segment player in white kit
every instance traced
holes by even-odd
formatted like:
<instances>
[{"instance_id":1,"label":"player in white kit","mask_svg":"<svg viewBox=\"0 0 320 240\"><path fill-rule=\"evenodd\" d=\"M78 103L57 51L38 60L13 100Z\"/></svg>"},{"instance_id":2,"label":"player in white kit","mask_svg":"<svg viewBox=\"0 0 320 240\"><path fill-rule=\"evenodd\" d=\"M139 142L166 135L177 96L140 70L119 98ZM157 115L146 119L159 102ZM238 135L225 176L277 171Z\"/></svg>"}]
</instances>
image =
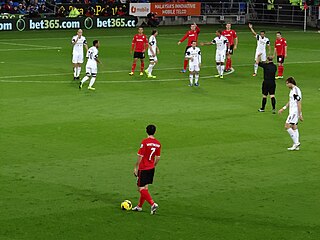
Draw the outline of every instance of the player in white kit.
<instances>
[{"instance_id":1,"label":"player in white kit","mask_svg":"<svg viewBox=\"0 0 320 240\"><path fill-rule=\"evenodd\" d=\"M87 48L86 49L87 52L88 50L88 48L86 38L81 34L83 33L81 29L80 29L77 31L77 35L73 36L72 40L73 50L72 57L72 61L74 69L74 80L79 79L79 78L81 71L81 66L83 62L83 47Z\"/></svg>"},{"instance_id":2,"label":"player in white kit","mask_svg":"<svg viewBox=\"0 0 320 240\"><path fill-rule=\"evenodd\" d=\"M96 79L97 73L97 66L98 62L99 64L101 63L99 59L98 58L98 49L100 45L99 41L98 40L94 40L93 42L93 46L89 48L88 52L87 53L86 75L81 81L79 85L79 89L82 89L83 83L86 82L91 76L90 84L89 82L88 90L95 90L95 88L93 88L93 85Z\"/></svg>"},{"instance_id":3,"label":"player in white kit","mask_svg":"<svg viewBox=\"0 0 320 240\"><path fill-rule=\"evenodd\" d=\"M187 86L193 86L193 79L195 76L195 81L194 85L196 86L199 86L199 82L198 84L199 79L199 75L201 64L201 51L199 47L197 47L197 43L196 41L192 41L191 43L191 47L190 47L186 50L185 59L189 61L189 76L190 84Z\"/></svg>"},{"instance_id":4,"label":"player in white kit","mask_svg":"<svg viewBox=\"0 0 320 240\"><path fill-rule=\"evenodd\" d=\"M147 73L148 78L156 78L156 76L152 75L152 72L155 65L158 61L157 56L160 52L159 47L158 49L156 37L158 35L158 31L153 29L152 34L149 38L149 45L148 52L149 60L150 62L148 67L145 71L146 75Z\"/></svg>"},{"instance_id":5,"label":"player in white kit","mask_svg":"<svg viewBox=\"0 0 320 240\"><path fill-rule=\"evenodd\" d=\"M224 63L226 58L226 53L229 51L230 47L230 43L229 43L227 38L222 35L222 31L221 30L217 30L216 33L216 37L210 42L200 43L201 46L206 45L211 45L216 44L216 66L218 73L219 74L214 76L216 77L220 77L222 80L225 67Z\"/></svg>"},{"instance_id":6,"label":"player in white kit","mask_svg":"<svg viewBox=\"0 0 320 240\"><path fill-rule=\"evenodd\" d=\"M296 86L296 83L293 77L289 77L286 81L286 86L290 89L289 98L289 102L282 108L277 113L281 114L285 109L289 107L289 115L286 121L285 126L286 129L293 141L293 146L287 149L290 150L299 150L300 145L299 136L299 132L297 127L298 123L299 120L303 122L302 110L302 106L301 102L302 98L301 90Z\"/></svg>"},{"instance_id":7,"label":"player in white kit","mask_svg":"<svg viewBox=\"0 0 320 240\"><path fill-rule=\"evenodd\" d=\"M268 46L268 56L270 56L271 52L270 41L265 35L265 31L260 31L260 34L257 34L254 30L252 24L248 24L250 29L257 41L257 46L255 54L255 58L254 71L253 76L256 76L257 74L258 69L258 65L261 59L262 62L266 62L267 58L266 50L266 46Z\"/></svg>"}]
</instances>

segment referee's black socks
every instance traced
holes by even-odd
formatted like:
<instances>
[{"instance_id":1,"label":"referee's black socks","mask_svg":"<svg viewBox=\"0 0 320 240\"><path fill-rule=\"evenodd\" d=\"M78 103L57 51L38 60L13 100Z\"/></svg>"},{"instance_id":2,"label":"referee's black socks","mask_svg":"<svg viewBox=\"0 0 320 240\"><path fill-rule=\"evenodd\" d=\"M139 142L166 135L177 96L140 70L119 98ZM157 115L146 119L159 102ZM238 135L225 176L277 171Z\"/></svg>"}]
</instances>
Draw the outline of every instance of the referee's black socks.
<instances>
[{"instance_id":1,"label":"referee's black socks","mask_svg":"<svg viewBox=\"0 0 320 240\"><path fill-rule=\"evenodd\" d=\"M271 100L272 104L272 108L275 109L276 104L276 100L275 97L272 97Z\"/></svg>"},{"instance_id":2,"label":"referee's black socks","mask_svg":"<svg viewBox=\"0 0 320 240\"><path fill-rule=\"evenodd\" d=\"M262 101L262 105L261 110L264 110L265 108L265 106L267 102L267 98L263 98Z\"/></svg>"}]
</instances>

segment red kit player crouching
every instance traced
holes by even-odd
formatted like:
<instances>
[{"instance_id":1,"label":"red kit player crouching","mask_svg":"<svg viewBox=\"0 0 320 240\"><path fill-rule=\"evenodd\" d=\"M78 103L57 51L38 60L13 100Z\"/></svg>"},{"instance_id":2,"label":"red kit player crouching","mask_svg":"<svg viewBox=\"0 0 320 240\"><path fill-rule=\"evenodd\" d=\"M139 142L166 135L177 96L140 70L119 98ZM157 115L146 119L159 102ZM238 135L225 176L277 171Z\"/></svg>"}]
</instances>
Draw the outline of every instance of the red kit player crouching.
<instances>
[{"instance_id":1,"label":"red kit player crouching","mask_svg":"<svg viewBox=\"0 0 320 240\"><path fill-rule=\"evenodd\" d=\"M157 128L153 125L147 125L146 130L148 137L142 141L140 148L138 152L138 159L135 166L134 170L134 174L137 178L137 182L138 190L140 193L140 199L138 205L131 210L136 211L142 211L142 207L145 201L149 203L151 207L151 214L155 214L158 208L158 204L154 202L148 190L148 185L153 183L153 179L155 170L155 167L158 163L160 159L161 144L154 136Z\"/></svg>"}]
</instances>

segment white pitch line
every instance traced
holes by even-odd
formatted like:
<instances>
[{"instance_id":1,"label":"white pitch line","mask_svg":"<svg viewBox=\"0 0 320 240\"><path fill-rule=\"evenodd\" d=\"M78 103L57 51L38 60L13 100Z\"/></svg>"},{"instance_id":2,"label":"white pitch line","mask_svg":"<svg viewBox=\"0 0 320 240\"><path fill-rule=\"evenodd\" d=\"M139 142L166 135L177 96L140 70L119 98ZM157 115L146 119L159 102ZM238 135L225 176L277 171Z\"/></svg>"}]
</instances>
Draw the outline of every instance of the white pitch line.
<instances>
[{"instance_id":1,"label":"white pitch line","mask_svg":"<svg viewBox=\"0 0 320 240\"><path fill-rule=\"evenodd\" d=\"M12 43L4 42L0 41L0 44L10 45L17 46L24 46L29 47L44 48L59 48L61 47L48 46L38 45L24 44L16 43Z\"/></svg>"},{"instance_id":2,"label":"white pitch line","mask_svg":"<svg viewBox=\"0 0 320 240\"><path fill-rule=\"evenodd\" d=\"M34 77L32 78L39 77L58 76L63 76L72 75L72 73L58 73L54 74L42 74L26 75L6 76L0 76L0 82L5 83L16 82L13 80L5 80L8 79L21 78L25 78ZM103 71L99 72L100 74L109 73L119 73L128 72L127 68L126 70ZM303 64L314 63L320 63L320 61L306 61L304 62L288 62L285 64L300 64L305 63ZM182 69L180 68L164 68L160 69L155 69L158 71L177 70ZM232 65L235 67L242 67L251 66L254 64L241 64L237 65ZM214 68L213 64L210 66L203 66L200 68ZM15 81L18 82L26 82L29 80L24 80L26 81ZM232 73L234 72L232 72L224 74L227 75ZM55 81L45 81L51 83ZM140 82L144 80L140 80L136 82ZM149 82L153 80L149 80L145 82ZM129 82L133 82L134 80L132 81L127 81ZM154 80L157 81L161 81L159 80ZM37 82L41 82L39 81L34 81ZM64 82L66 81L62 81L60 82ZM120 81L116 81L114 82L118 82ZM107 81L110 82L112 81Z\"/></svg>"},{"instance_id":3,"label":"white pitch line","mask_svg":"<svg viewBox=\"0 0 320 240\"><path fill-rule=\"evenodd\" d=\"M45 50L59 50L63 48L59 47L49 47L47 48L27 48L11 49L0 49L0 52L15 51L30 51Z\"/></svg>"}]
</instances>

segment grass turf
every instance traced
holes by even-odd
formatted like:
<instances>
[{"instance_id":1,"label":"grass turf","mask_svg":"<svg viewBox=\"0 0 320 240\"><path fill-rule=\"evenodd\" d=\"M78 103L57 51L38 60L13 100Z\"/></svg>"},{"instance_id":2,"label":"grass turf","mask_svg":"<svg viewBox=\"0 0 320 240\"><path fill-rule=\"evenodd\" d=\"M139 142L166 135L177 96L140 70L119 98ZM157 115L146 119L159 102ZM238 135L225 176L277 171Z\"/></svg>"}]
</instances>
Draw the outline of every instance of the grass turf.
<instances>
[{"instance_id":1,"label":"grass turf","mask_svg":"<svg viewBox=\"0 0 320 240\"><path fill-rule=\"evenodd\" d=\"M3 33L1 38L0 89L1 118L0 129L1 162L0 173L0 239L212 239L276 239L320 239L319 146L320 132L317 126L319 116L319 48L320 34L311 32L304 33L291 29L280 29L288 42L288 57L285 63L285 77L293 75L302 91L305 122L299 124L302 145L300 152L289 152L285 149L292 145L291 140L283 128L287 113L281 116L271 114L270 99L267 104L267 112L260 113L262 69L256 78L251 77L253 60L256 42L247 28L235 25L239 38L239 45L233 57L234 72L222 80L211 78L216 72L214 61L215 47L202 47L203 65L201 72L199 89L187 87L189 75L178 73L182 65L184 45L175 45L188 27L161 27L157 42L160 48L159 63L154 70L157 79L152 81L137 75L129 78L132 59L129 53L130 45L135 29L114 29L83 31L89 42L97 38L102 42L99 55L102 62L95 86L97 90L91 93L85 88L80 92L72 76L70 40L75 31L47 31L41 32ZM158 126L157 137L163 144L162 158L157 169L154 183L150 188L150 192L160 207L156 216L149 216L149 207L145 204L143 213L125 212L120 210L121 200L129 199L136 205L138 196L132 171L140 141L145 137L144 126L152 122ZM279 109L287 102L289 91L282 80L278 80L276 95ZM203 26L199 41L210 41L217 26ZM276 29L269 26L266 34L274 44Z\"/></svg>"}]
</instances>

